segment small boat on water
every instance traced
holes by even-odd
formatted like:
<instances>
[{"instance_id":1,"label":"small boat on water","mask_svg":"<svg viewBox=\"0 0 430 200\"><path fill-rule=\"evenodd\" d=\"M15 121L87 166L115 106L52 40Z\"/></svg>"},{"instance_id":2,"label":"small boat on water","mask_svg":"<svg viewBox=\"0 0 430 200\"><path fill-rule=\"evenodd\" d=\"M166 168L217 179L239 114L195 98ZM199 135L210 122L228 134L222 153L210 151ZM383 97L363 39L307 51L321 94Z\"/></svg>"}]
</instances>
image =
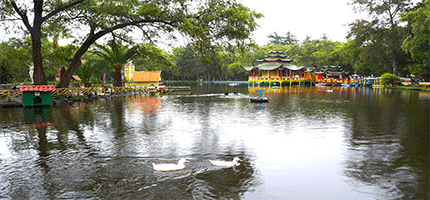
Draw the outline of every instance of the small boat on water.
<instances>
[{"instance_id":1,"label":"small boat on water","mask_svg":"<svg viewBox=\"0 0 430 200\"><path fill-rule=\"evenodd\" d=\"M255 97L257 98L252 98L251 97L250 102L255 103L265 103L269 102L269 98L265 97Z\"/></svg>"},{"instance_id":2,"label":"small boat on water","mask_svg":"<svg viewBox=\"0 0 430 200\"><path fill-rule=\"evenodd\" d=\"M238 83L231 83L227 85L231 86L238 86L240 84Z\"/></svg>"},{"instance_id":3,"label":"small boat on water","mask_svg":"<svg viewBox=\"0 0 430 200\"><path fill-rule=\"evenodd\" d=\"M250 99L250 102L253 103L267 103L269 100L270 99L266 97L262 97L261 93L262 93L263 90L257 90L259 91L259 95L258 97L254 97Z\"/></svg>"}]
</instances>

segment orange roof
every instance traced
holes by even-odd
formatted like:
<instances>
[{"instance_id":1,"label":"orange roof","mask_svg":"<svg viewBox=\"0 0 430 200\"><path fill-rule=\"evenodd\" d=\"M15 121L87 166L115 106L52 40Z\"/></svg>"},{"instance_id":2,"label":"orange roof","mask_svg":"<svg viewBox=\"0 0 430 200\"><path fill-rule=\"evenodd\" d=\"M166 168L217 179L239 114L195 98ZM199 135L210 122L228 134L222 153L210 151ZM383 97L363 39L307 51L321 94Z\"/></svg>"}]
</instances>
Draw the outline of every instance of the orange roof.
<instances>
[{"instance_id":1,"label":"orange roof","mask_svg":"<svg viewBox=\"0 0 430 200\"><path fill-rule=\"evenodd\" d=\"M79 76L75 75L72 75L72 79L77 80L75 81L80 81L81 80Z\"/></svg>"},{"instance_id":2,"label":"orange roof","mask_svg":"<svg viewBox=\"0 0 430 200\"><path fill-rule=\"evenodd\" d=\"M135 82L158 82L160 79L161 71L135 71L133 74L132 81Z\"/></svg>"}]
</instances>

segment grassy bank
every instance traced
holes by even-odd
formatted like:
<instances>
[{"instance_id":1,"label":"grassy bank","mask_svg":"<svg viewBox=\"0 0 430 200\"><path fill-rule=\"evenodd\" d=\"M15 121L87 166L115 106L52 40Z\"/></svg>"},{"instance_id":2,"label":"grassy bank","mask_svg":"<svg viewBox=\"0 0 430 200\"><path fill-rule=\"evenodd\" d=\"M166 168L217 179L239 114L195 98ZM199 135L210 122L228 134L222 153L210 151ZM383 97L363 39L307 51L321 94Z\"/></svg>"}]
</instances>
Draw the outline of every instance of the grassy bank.
<instances>
[{"instance_id":1,"label":"grassy bank","mask_svg":"<svg viewBox=\"0 0 430 200\"><path fill-rule=\"evenodd\" d=\"M373 85L373 88L384 88L395 89L412 90L413 90L430 91L430 87L426 87L420 86L422 87L414 86L416 87L410 86L398 86L386 85L388 86L380 85Z\"/></svg>"}]
</instances>

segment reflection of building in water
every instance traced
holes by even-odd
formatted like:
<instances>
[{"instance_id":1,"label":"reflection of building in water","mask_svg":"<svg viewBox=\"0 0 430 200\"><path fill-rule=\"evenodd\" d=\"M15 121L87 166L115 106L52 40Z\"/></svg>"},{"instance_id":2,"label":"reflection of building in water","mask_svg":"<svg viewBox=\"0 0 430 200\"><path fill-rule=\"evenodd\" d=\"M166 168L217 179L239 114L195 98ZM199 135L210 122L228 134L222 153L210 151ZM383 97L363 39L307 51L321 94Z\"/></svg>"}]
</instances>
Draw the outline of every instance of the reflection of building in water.
<instances>
[{"instance_id":1,"label":"reflection of building in water","mask_svg":"<svg viewBox=\"0 0 430 200\"><path fill-rule=\"evenodd\" d=\"M42 108L24 108L23 111L24 118L25 122L24 124L25 126L30 128L47 127L53 126L55 124L53 118L52 111L52 107L46 107Z\"/></svg>"},{"instance_id":2,"label":"reflection of building in water","mask_svg":"<svg viewBox=\"0 0 430 200\"><path fill-rule=\"evenodd\" d=\"M135 98L133 101L134 110L135 109L141 110L144 112L148 114L154 113L159 109L160 109L161 102L159 97L155 96L147 96L145 97L139 98Z\"/></svg>"},{"instance_id":3,"label":"reflection of building in water","mask_svg":"<svg viewBox=\"0 0 430 200\"><path fill-rule=\"evenodd\" d=\"M248 77L249 86L254 87L285 87L295 85L312 85L313 83L311 70L304 66L297 66L293 64L294 60L287 58L283 51L272 51L262 59L256 61L260 63L256 66L244 66L245 70L249 71L249 79Z\"/></svg>"},{"instance_id":4,"label":"reflection of building in water","mask_svg":"<svg viewBox=\"0 0 430 200\"><path fill-rule=\"evenodd\" d=\"M281 94L286 93L291 94L306 93L310 94L314 89L311 87L267 87L263 89L261 89L263 95L264 94ZM259 95L260 90L259 87L249 87L248 90L250 94Z\"/></svg>"}]
</instances>

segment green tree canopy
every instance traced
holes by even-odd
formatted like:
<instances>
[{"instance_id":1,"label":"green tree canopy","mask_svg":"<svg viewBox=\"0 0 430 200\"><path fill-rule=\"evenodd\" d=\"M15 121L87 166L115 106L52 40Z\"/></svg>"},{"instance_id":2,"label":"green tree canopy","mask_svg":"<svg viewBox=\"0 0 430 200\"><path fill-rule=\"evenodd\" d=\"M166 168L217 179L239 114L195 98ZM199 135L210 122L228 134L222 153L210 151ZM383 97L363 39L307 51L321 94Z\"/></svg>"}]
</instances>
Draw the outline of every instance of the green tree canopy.
<instances>
[{"instance_id":1,"label":"green tree canopy","mask_svg":"<svg viewBox=\"0 0 430 200\"><path fill-rule=\"evenodd\" d=\"M295 38L297 37L289 32L287 32L285 36L279 36L275 31L274 34L270 34L266 37L270 38L270 40L269 42L276 45L292 45L297 43L299 41Z\"/></svg>"},{"instance_id":2,"label":"green tree canopy","mask_svg":"<svg viewBox=\"0 0 430 200\"><path fill-rule=\"evenodd\" d=\"M29 67L33 65L31 41L31 37L27 37L23 38L12 38L8 41L0 44L0 56L3 61L3 74L8 74L7 78L2 79L3 81L14 82L30 82L29 72ZM46 76L53 80L61 67L67 67L71 60L73 53L77 47L71 44L63 46L58 46L44 38L42 38L42 52L44 69Z\"/></svg>"},{"instance_id":3,"label":"green tree canopy","mask_svg":"<svg viewBox=\"0 0 430 200\"><path fill-rule=\"evenodd\" d=\"M357 44L364 47L361 51L362 59L372 65L379 67L385 67L387 71L391 71L393 74L397 74L402 71L406 64L404 61L408 60L405 55L401 50L401 45L407 33L405 28L400 25L398 14L410 8L411 4L410 0L389 0L385 1L363 0L353 0L350 5L353 5L355 10L359 12L367 12L372 19L371 21L363 20L361 19L349 24L350 30L348 37L355 40Z\"/></svg>"},{"instance_id":4,"label":"green tree canopy","mask_svg":"<svg viewBox=\"0 0 430 200\"><path fill-rule=\"evenodd\" d=\"M417 5L415 9L411 11L407 12L401 14L401 20L409 23L409 25L412 29L411 34L404 40L402 45L402 49L411 54L412 59L419 63L416 65L411 65L411 73L424 78L424 77L430 80L430 0L424 0L423 3Z\"/></svg>"},{"instance_id":5,"label":"green tree canopy","mask_svg":"<svg viewBox=\"0 0 430 200\"><path fill-rule=\"evenodd\" d=\"M124 35L138 30L142 32L142 42L153 41L157 38L173 38L178 31L196 41L201 45L228 44L245 45L251 33L257 26L255 20L263 16L251 10L235 0L174 0L170 1L160 0L115 0L111 1L89 0L82 0L48 1L36 0L32 2L17 2L13 0L1 0L0 9L0 20L5 24L18 19L24 24L22 28L28 32L32 39L32 56L35 69L35 84L46 84L47 82L43 67L41 48L42 50L41 39L43 34L59 37L61 33L67 34L80 33L78 48L75 52L68 68L61 78L58 87L67 87L71 77L81 63L81 58L94 42L109 34Z\"/></svg>"}]
</instances>

